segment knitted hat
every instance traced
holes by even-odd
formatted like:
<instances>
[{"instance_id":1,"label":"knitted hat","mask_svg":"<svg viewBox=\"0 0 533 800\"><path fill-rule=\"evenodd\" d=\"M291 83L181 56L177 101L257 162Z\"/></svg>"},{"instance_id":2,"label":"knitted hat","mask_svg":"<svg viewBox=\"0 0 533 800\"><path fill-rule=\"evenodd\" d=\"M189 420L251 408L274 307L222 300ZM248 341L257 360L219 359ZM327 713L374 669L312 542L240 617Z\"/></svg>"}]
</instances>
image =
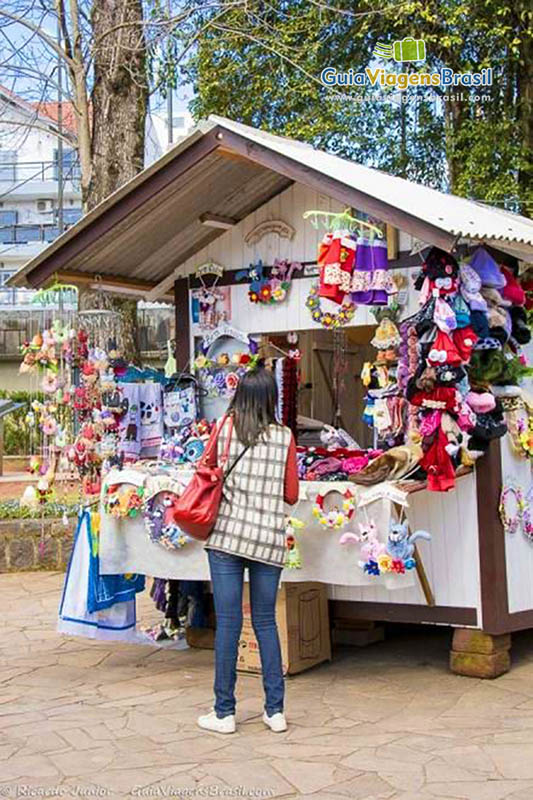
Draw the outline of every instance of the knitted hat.
<instances>
[{"instance_id":1,"label":"knitted hat","mask_svg":"<svg viewBox=\"0 0 533 800\"><path fill-rule=\"evenodd\" d=\"M430 251L425 259L424 268L425 273L430 279L435 280L436 278L455 277L458 275L458 266L457 262L453 256L440 248L432 247Z\"/></svg>"},{"instance_id":2,"label":"knitted hat","mask_svg":"<svg viewBox=\"0 0 533 800\"><path fill-rule=\"evenodd\" d=\"M489 392L471 392L466 395L466 401L476 414L491 412L496 406L496 401L494 395Z\"/></svg>"},{"instance_id":3,"label":"knitted hat","mask_svg":"<svg viewBox=\"0 0 533 800\"><path fill-rule=\"evenodd\" d=\"M468 326L463 328L455 330L452 335L455 346L463 362L468 363L472 354L472 350L478 339L478 338L471 326Z\"/></svg>"},{"instance_id":4,"label":"knitted hat","mask_svg":"<svg viewBox=\"0 0 533 800\"><path fill-rule=\"evenodd\" d=\"M475 310L471 309L471 325L473 329L479 337L489 336L489 328L487 316L486 314L479 310Z\"/></svg>"},{"instance_id":5,"label":"knitted hat","mask_svg":"<svg viewBox=\"0 0 533 800\"><path fill-rule=\"evenodd\" d=\"M531 332L527 324L527 315L525 309L521 306L514 306L510 309L509 313L512 325L512 336L518 343L523 345L528 343L531 339Z\"/></svg>"},{"instance_id":6,"label":"knitted hat","mask_svg":"<svg viewBox=\"0 0 533 800\"><path fill-rule=\"evenodd\" d=\"M502 297L506 300L510 301L513 305L523 306L525 302L525 293L512 271L507 267L502 267L502 272L507 282L505 287L501 291Z\"/></svg>"},{"instance_id":7,"label":"knitted hat","mask_svg":"<svg viewBox=\"0 0 533 800\"><path fill-rule=\"evenodd\" d=\"M442 331L438 331L437 335L428 354L428 362L431 366L435 366L447 364L454 365L460 365L462 359L450 335Z\"/></svg>"},{"instance_id":8,"label":"knitted hat","mask_svg":"<svg viewBox=\"0 0 533 800\"><path fill-rule=\"evenodd\" d=\"M499 266L493 258L484 247L480 246L475 251L470 262L471 267L476 271L481 279L483 286L487 286L497 288L503 288L506 284L506 279L502 274Z\"/></svg>"}]
</instances>

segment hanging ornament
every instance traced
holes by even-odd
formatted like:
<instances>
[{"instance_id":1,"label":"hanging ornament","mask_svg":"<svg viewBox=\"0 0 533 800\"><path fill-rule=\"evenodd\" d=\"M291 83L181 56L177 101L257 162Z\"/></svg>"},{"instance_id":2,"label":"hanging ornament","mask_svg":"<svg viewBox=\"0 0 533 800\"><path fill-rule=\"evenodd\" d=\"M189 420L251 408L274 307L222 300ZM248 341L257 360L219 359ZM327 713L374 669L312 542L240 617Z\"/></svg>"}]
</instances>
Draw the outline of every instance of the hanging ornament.
<instances>
[{"instance_id":1,"label":"hanging ornament","mask_svg":"<svg viewBox=\"0 0 533 800\"><path fill-rule=\"evenodd\" d=\"M320 493L316 496L313 507L313 515L322 526L332 529L338 530L345 526L352 518L355 512L355 495L348 489L341 495L343 499L341 508L334 506L331 510L326 511L324 505L326 496L334 493L340 494L334 490L330 490L324 494Z\"/></svg>"}]
</instances>

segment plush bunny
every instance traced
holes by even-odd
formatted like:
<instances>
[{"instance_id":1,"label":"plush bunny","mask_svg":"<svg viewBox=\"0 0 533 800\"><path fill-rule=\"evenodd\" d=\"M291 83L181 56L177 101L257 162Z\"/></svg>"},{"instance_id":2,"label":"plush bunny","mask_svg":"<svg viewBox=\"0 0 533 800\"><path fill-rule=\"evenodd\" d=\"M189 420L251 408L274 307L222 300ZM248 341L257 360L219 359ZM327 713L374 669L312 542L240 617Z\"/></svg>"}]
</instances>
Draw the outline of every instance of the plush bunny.
<instances>
[{"instance_id":1,"label":"plush bunny","mask_svg":"<svg viewBox=\"0 0 533 800\"><path fill-rule=\"evenodd\" d=\"M408 521L402 523L396 522L391 522L386 548L387 551L394 560L403 560L404 562L412 558L414 551L414 544L417 539L431 540L431 535L425 531L419 530L409 535Z\"/></svg>"},{"instance_id":2,"label":"plush bunny","mask_svg":"<svg viewBox=\"0 0 533 800\"><path fill-rule=\"evenodd\" d=\"M362 543L360 554L364 560L360 562L360 566L366 562L371 561L377 561L378 557L384 553L386 549L384 544L379 541L376 526L373 520L368 523L359 524L360 533L346 532L340 537L339 544L346 544L351 541L359 543Z\"/></svg>"}]
</instances>

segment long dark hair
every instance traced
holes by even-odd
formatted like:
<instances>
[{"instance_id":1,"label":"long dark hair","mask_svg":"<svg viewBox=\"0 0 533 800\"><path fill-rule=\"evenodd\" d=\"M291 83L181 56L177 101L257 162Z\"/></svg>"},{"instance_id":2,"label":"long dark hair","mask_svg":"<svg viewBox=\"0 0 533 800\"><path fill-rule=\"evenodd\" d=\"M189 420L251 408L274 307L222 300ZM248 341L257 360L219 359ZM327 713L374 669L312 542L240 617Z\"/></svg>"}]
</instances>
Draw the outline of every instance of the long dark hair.
<instances>
[{"instance_id":1,"label":"long dark hair","mask_svg":"<svg viewBox=\"0 0 533 800\"><path fill-rule=\"evenodd\" d=\"M271 371L262 366L247 373L240 380L235 394L229 409L233 416L236 433L240 442L247 447L252 446L257 443L260 438L268 435L268 428L270 424L276 424L276 411L278 396L277 384Z\"/></svg>"}]
</instances>

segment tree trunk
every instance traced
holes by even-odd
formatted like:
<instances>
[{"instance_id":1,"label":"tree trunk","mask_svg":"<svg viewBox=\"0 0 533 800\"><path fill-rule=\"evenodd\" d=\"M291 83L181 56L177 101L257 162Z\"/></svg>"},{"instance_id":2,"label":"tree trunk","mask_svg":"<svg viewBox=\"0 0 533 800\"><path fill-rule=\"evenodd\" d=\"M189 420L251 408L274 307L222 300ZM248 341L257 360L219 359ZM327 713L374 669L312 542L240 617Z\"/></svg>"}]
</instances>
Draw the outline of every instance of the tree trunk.
<instances>
[{"instance_id":1,"label":"tree trunk","mask_svg":"<svg viewBox=\"0 0 533 800\"><path fill-rule=\"evenodd\" d=\"M148 85L146 65L146 51L141 0L93 0L91 18L94 41L94 86L91 99L92 107L92 173L85 203L88 211L142 170L144 163L145 123L148 95Z\"/></svg>"}]
</instances>

